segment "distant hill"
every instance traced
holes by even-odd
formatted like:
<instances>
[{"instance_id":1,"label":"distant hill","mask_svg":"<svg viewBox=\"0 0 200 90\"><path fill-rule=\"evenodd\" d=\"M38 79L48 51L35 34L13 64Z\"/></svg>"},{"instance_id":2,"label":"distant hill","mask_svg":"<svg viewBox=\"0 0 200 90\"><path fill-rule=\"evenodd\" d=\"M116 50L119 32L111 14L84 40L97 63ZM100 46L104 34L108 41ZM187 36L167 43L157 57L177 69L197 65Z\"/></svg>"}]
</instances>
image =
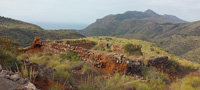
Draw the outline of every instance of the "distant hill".
<instances>
[{"instance_id":1,"label":"distant hill","mask_svg":"<svg viewBox=\"0 0 200 90\"><path fill-rule=\"evenodd\" d=\"M184 20L182 20L175 16L169 15L160 15L151 10L146 10L145 12L133 11L128 11L123 14L111 15L109 15L101 19L99 19L94 23L89 26L80 32L84 35L89 36L115 36L123 38L144 40L152 42L162 47L169 52L176 55L186 58L186 59L199 62L199 58L198 58L200 54L198 50L194 50L200 47L200 21L194 22L188 22ZM193 57L189 56L193 54Z\"/></svg>"},{"instance_id":2,"label":"distant hill","mask_svg":"<svg viewBox=\"0 0 200 90\"><path fill-rule=\"evenodd\" d=\"M54 40L59 39L64 39L77 38L84 37L84 36L78 33L74 30L45 30L38 26L33 24L17 20L16 20L9 18L4 17L0 17L0 36L8 37L9 38L17 41L21 43L21 46L27 46L31 44L34 37L34 36L38 36L43 38L46 39L50 39Z\"/></svg>"},{"instance_id":3,"label":"distant hill","mask_svg":"<svg viewBox=\"0 0 200 90\"><path fill-rule=\"evenodd\" d=\"M167 15L160 15L151 10L146 10L145 12L133 11L128 11L123 14L111 15L109 15L101 19L99 19L94 23L90 25L86 28L83 30L79 32L83 34L83 35L90 36L114 36L119 35L139 33L146 34L153 36L154 36L161 33L166 30L177 27L177 23L186 23L187 21L182 20L176 17L177 16Z\"/></svg>"}]
</instances>

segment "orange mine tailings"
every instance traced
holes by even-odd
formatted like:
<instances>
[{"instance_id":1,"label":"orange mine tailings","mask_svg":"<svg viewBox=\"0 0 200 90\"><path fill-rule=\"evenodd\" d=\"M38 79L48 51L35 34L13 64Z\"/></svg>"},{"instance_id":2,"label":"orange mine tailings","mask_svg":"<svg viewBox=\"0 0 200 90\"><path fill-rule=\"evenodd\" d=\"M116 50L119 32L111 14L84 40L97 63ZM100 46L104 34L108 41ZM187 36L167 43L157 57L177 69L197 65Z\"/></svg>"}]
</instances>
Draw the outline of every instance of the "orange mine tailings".
<instances>
[{"instance_id":1,"label":"orange mine tailings","mask_svg":"<svg viewBox=\"0 0 200 90\"><path fill-rule=\"evenodd\" d=\"M20 52L24 53L33 54L40 52L42 52L42 48L41 47L43 46L42 41L40 37L35 36L34 39L34 40L32 44L29 48L25 49L21 49Z\"/></svg>"}]
</instances>

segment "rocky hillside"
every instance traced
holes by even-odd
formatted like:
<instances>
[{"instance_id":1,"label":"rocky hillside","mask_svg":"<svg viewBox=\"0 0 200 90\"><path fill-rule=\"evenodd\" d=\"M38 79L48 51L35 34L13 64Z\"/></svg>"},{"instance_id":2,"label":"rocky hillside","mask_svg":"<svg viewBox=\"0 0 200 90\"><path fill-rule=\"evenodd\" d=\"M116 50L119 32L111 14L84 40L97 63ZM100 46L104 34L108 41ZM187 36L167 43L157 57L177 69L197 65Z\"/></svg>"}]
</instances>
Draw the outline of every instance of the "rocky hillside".
<instances>
[{"instance_id":1,"label":"rocky hillside","mask_svg":"<svg viewBox=\"0 0 200 90\"><path fill-rule=\"evenodd\" d=\"M197 57L186 57L190 55L186 54L188 52L192 53L195 49L199 47L200 43L199 42L200 30L200 25L199 21L193 22L187 22L176 17L177 16L165 15L160 15L156 13L151 10L148 10L144 12L132 11L125 12L124 14L110 15L107 16L101 19L99 19L94 23L89 26L80 32L84 35L89 36L115 36L123 38L134 39L136 39L148 41L155 43L171 53L188 59L189 60L196 61L200 60ZM196 55L194 56L198 56L200 53L196 53ZM185 57L184 54L186 55Z\"/></svg>"},{"instance_id":2,"label":"rocky hillside","mask_svg":"<svg viewBox=\"0 0 200 90\"><path fill-rule=\"evenodd\" d=\"M183 59L170 54L165 51L161 48L151 43L143 41L131 39L131 40L113 37L91 37L79 39L68 39L52 41L50 40L44 42L43 44L41 38L35 37L35 39L30 47L25 50L21 50L22 54L18 56L18 60L24 61L26 64L24 65L29 65L33 66L36 73L34 74L36 77L33 83L38 89L61 89L63 88L73 90L94 90L107 88L113 90L127 90L131 89L142 90L168 90L179 89L185 87L184 82L195 82L195 84L199 84L200 79L197 79L199 74L198 67L199 69L200 65ZM126 44L133 44L133 46L141 46L140 49L131 50L134 54L129 54L125 52ZM194 86L191 84L186 85L192 89L199 88L199 86ZM136 54L137 50L141 50L141 54Z\"/></svg>"},{"instance_id":3,"label":"rocky hillside","mask_svg":"<svg viewBox=\"0 0 200 90\"><path fill-rule=\"evenodd\" d=\"M186 23L186 21L180 19L175 16L167 15L160 15L151 10L148 10L144 12L134 11L128 11L123 14L111 15L109 15L101 19L99 19L94 23L90 25L82 31L80 31L83 35L90 36L108 36L119 35L130 34L141 33L145 35L149 35L153 37L154 36L165 32L165 30L168 30L176 27L178 25L174 23Z\"/></svg>"},{"instance_id":4,"label":"rocky hillside","mask_svg":"<svg viewBox=\"0 0 200 90\"><path fill-rule=\"evenodd\" d=\"M59 39L76 38L84 37L84 36L78 33L74 30L45 30L36 25L21 21L12 19L10 18L0 17L0 36L8 37L9 38L17 41L21 43L21 46L27 46L31 44L32 40L33 37L34 39L34 36L39 36L44 38L45 39L50 39L55 40Z\"/></svg>"}]
</instances>

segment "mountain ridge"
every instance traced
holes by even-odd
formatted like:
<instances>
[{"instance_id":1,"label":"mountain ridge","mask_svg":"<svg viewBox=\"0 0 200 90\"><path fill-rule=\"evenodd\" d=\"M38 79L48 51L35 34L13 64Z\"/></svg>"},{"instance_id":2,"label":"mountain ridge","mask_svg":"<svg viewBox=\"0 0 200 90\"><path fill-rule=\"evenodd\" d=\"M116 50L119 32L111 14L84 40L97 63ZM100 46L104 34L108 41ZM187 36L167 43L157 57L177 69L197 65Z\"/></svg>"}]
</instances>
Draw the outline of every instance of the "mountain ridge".
<instances>
[{"instance_id":1,"label":"mountain ridge","mask_svg":"<svg viewBox=\"0 0 200 90\"><path fill-rule=\"evenodd\" d=\"M0 36L6 37L16 41L20 42L22 47L29 46L32 42L32 38L34 38L36 36L43 37L41 38L55 40L60 39L64 39L79 38L84 37L84 36L78 33L74 30L55 30L45 30L42 28L34 24L29 23L18 20L13 19L0 16Z\"/></svg>"},{"instance_id":2,"label":"mountain ridge","mask_svg":"<svg viewBox=\"0 0 200 90\"><path fill-rule=\"evenodd\" d=\"M165 15L160 15L151 10L146 10L145 12L137 11L128 11L123 14L109 15L101 19L99 19L95 22L90 25L86 28L81 31L79 31L80 33L86 36L114 36L131 39L136 39L148 41L155 43L171 53L176 55L181 56L188 52L190 52L189 54L194 53L192 52L197 47L190 47L191 43L195 44L191 46L198 46L200 45L198 42L200 35L200 21L193 22L189 22L182 20L180 21L176 16L164 14ZM192 58L189 60L193 60L194 61L199 59L197 58ZM193 39L197 39L196 43ZM179 21L178 23L175 21Z\"/></svg>"}]
</instances>

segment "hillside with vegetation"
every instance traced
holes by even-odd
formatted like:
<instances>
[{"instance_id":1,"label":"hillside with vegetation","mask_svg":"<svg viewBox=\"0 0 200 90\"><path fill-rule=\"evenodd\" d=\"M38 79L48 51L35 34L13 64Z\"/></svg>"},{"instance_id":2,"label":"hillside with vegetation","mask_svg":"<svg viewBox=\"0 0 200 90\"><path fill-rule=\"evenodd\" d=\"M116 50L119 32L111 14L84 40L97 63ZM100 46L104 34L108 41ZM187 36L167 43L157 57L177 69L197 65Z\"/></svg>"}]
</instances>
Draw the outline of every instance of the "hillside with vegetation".
<instances>
[{"instance_id":1,"label":"hillside with vegetation","mask_svg":"<svg viewBox=\"0 0 200 90\"><path fill-rule=\"evenodd\" d=\"M101 90L165 90L169 90L180 89L187 90L188 88L192 90L198 90L200 82L199 78L200 72L199 70L200 64L191 62L176 56L170 54L161 48L152 43L144 41L132 39L125 39L113 37L86 37L88 38L73 39L53 40L49 40L44 43L41 42L40 38L35 38L34 42L29 49L24 52L19 53L13 56L13 59L8 59L9 57L5 58L4 62L8 60L12 60L12 63L9 62L5 63L0 63L5 70L6 66L12 66L15 61L19 63L15 65L18 69L18 73L20 77L29 79L31 83L33 83L35 88L45 90ZM11 45L10 48L17 48L18 43L12 40L4 38L0 39L0 41L6 42L0 45L0 47L4 47L6 45ZM30 53L30 51L39 48L43 51L39 52ZM7 55L0 53L1 57L5 57ZM3 49L7 52L11 52L10 49Z\"/></svg>"},{"instance_id":2,"label":"hillside with vegetation","mask_svg":"<svg viewBox=\"0 0 200 90\"><path fill-rule=\"evenodd\" d=\"M200 25L199 21L193 22L187 22L176 17L177 16L165 15L160 15L151 10L148 10L144 12L134 11L129 11L122 14L110 15L107 16L101 19L99 19L94 23L90 25L86 28L83 30L79 32L83 34L83 35L90 36L114 36L122 38L133 39L137 39L151 42L155 43L163 48L170 53L177 55L192 61L197 61L198 63L199 59L195 56L199 56L200 53L192 53L195 54L194 57L187 57L189 53L193 52L195 49L199 48L200 42L199 40L200 36Z\"/></svg>"},{"instance_id":3,"label":"hillside with vegetation","mask_svg":"<svg viewBox=\"0 0 200 90\"><path fill-rule=\"evenodd\" d=\"M29 23L17 20L12 19L10 18L0 17L0 36L2 36L7 37L13 40L19 41L21 45L19 46L29 46L32 42L32 38L34 38L36 36L43 37L41 38L48 39L56 40L61 39L65 39L70 38L68 39L77 38L84 37L84 36L78 33L74 30L45 30L36 25Z\"/></svg>"},{"instance_id":4,"label":"hillside with vegetation","mask_svg":"<svg viewBox=\"0 0 200 90\"><path fill-rule=\"evenodd\" d=\"M101 19L97 19L97 21L86 28L84 30L80 31L83 35L90 36L112 36L128 34L132 34L139 33L153 37L156 35L166 32L168 30L176 27L180 25L177 23L185 23L187 22L176 17L171 15L167 15L168 18L166 18L166 15L160 15L151 10L146 10L145 12L133 11L128 11L122 14L112 15L105 16L105 17Z\"/></svg>"}]
</instances>

